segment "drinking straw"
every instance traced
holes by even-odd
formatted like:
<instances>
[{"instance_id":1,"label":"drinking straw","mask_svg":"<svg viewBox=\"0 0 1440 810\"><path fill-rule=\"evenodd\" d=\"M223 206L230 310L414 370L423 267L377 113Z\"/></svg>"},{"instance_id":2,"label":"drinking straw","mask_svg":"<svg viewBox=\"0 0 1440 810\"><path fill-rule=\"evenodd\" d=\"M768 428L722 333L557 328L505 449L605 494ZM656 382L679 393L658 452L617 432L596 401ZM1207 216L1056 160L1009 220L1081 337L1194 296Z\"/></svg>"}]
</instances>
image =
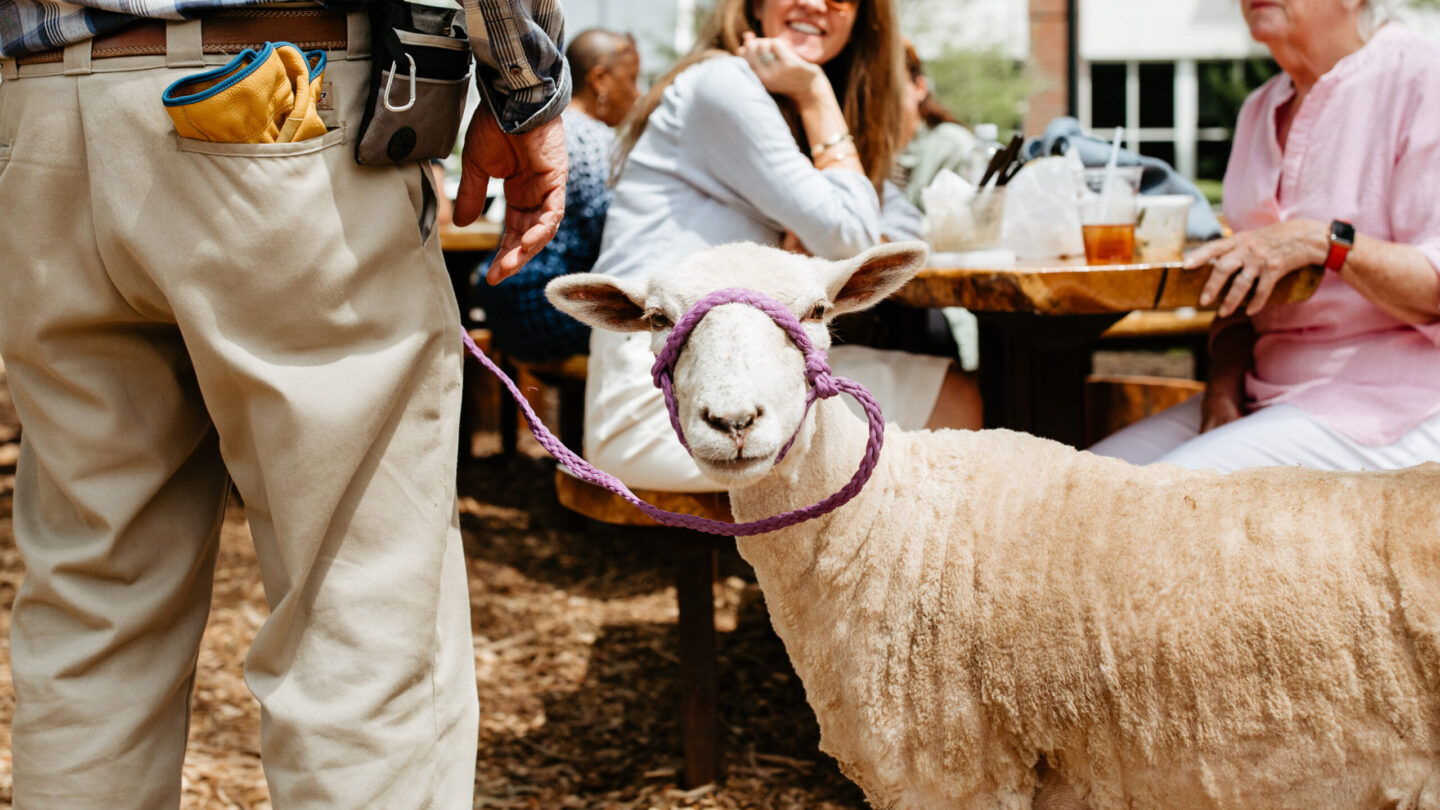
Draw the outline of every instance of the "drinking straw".
<instances>
[{"instance_id":1,"label":"drinking straw","mask_svg":"<svg viewBox=\"0 0 1440 810\"><path fill-rule=\"evenodd\" d=\"M1115 178L1118 155L1123 132L1122 126L1115 126L1112 147L1102 180L1102 184L1100 208L1102 217L1108 220L1110 216L1110 207L1109 198L1111 194L1111 187Z\"/></svg>"}]
</instances>

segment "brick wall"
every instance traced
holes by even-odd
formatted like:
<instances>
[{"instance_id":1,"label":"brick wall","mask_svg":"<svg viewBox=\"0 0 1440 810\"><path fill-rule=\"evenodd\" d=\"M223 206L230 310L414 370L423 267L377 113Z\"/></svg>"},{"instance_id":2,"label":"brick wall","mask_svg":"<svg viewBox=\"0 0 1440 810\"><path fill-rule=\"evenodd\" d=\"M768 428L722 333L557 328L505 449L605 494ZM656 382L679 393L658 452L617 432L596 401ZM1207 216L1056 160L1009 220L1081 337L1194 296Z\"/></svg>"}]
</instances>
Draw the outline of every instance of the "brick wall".
<instances>
[{"instance_id":1,"label":"brick wall","mask_svg":"<svg viewBox=\"0 0 1440 810\"><path fill-rule=\"evenodd\" d=\"M1029 0L1029 16L1031 43L1031 56L1034 67L1035 88L1028 100L1028 111L1025 118L1025 135L1037 137L1054 117L1072 114L1068 107L1069 65L1067 0Z\"/></svg>"}]
</instances>

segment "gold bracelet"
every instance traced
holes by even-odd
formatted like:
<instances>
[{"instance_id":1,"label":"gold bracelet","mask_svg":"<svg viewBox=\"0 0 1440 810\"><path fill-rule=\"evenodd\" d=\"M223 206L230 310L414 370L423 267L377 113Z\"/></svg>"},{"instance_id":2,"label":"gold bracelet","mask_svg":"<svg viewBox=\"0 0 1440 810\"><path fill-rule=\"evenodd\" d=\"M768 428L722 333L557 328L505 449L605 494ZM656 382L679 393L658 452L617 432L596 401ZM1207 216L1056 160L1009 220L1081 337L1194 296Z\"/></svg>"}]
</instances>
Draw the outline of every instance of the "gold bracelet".
<instances>
[{"instance_id":1,"label":"gold bracelet","mask_svg":"<svg viewBox=\"0 0 1440 810\"><path fill-rule=\"evenodd\" d=\"M812 158L817 158L826 151L843 143L855 141L852 134L842 131L834 134L825 140L811 145L811 150Z\"/></svg>"},{"instance_id":2,"label":"gold bracelet","mask_svg":"<svg viewBox=\"0 0 1440 810\"><path fill-rule=\"evenodd\" d=\"M852 157L858 159L858 149L851 144L846 148L833 147L820 156L815 159L814 163L817 169L823 170L835 164Z\"/></svg>"}]
</instances>

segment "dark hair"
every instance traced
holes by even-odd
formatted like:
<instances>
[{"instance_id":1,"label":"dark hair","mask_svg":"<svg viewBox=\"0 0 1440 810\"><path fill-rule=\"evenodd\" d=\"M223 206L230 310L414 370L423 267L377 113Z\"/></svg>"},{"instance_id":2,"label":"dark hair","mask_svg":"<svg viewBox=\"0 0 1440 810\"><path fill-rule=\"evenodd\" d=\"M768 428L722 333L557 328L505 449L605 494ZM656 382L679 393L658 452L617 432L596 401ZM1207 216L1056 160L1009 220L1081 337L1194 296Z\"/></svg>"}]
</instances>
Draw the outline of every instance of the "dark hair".
<instances>
[{"instance_id":1,"label":"dark hair","mask_svg":"<svg viewBox=\"0 0 1440 810\"><path fill-rule=\"evenodd\" d=\"M921 118L927 126L933 127L943 123L960 123L958 118L936 100L932 89L927 88L927 93L920 103L919 112ZM904 43L905 61L907 71L912 83L925 76L922 63L911 42L907 39Z\"/></svg>"},{"instance_id":2,"label":"dark hair","mask_svg":"<svg viewBox=\"0 0 1440 810\"><path fill-rule=\"evenodd\" d=\"M632 35L601 28L590 28L582 31L573 39L567 48L565 54L573 88L579 90L587 87L589 73L596 65L608 65L614 58L623 53L636 50L636 44Z\"/></svg>"},{"instance_id":3,"label":"dark hair","mask_svg":"<svg viewBox=\"0 0 1440 810\"><path fill-rule=\"evenodd\" d=\"M865 172L878 189L889 172L901 129L901 92L903 85L901 43L893 0L861 0L856 5L856 16L849 41L841 52L822 67L835 92ZM612 161L612 179L617 178L631 150L644 131L649 117L658 106L663 92L681 72L706 59L738 52L744 32L763 33L753 6L766 0L719 0L697 38L696 46L648 90L627 118ZM799 148L808 155L810 151L792 100L771 94L791 127Z\"/></svg>"}]
</instances>

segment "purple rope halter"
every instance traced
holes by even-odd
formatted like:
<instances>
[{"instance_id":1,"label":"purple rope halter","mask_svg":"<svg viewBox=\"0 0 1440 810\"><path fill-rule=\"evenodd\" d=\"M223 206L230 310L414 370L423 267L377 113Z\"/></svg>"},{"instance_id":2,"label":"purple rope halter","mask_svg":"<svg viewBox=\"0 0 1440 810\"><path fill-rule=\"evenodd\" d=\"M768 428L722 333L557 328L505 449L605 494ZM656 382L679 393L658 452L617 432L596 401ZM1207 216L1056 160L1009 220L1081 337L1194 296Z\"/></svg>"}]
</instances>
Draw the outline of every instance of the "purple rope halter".
<instances>
[{"instance_id":1,"label":"purple rope halter","mask_svg":"<svg viewBox=\"0 0 1440 810\"><path fill-rule=\"evenodd\" d=\"M689 448L679 422L671 381L673 369L686 340L700 320L714 307L729 303L748 303L770 316L802 350L809 389L801 427L814 401L846 393L860 402L867 416L869 440L860 465L849 481L838 491L815 504L756 521L736 523L665 511L638 498L619 479L594 467L566 447L545 427L513 382L462 332L466 349L503 382L520 407L531 430L541 445L580 479L612 491L660 523L723 536L747 536L775 531L833 512L858 494L873 473L882 446L884 426L880 408L868 391L856 381L831 375L824 352L814 346L793 314L776 300L752 290L731 288L714 292L701 299L678 320L652 368L652 376L665 398L672 425L682 444ZM777 465L786 454L796 438L793 434L776 458Z\"/></svg>"}]
</instances>

